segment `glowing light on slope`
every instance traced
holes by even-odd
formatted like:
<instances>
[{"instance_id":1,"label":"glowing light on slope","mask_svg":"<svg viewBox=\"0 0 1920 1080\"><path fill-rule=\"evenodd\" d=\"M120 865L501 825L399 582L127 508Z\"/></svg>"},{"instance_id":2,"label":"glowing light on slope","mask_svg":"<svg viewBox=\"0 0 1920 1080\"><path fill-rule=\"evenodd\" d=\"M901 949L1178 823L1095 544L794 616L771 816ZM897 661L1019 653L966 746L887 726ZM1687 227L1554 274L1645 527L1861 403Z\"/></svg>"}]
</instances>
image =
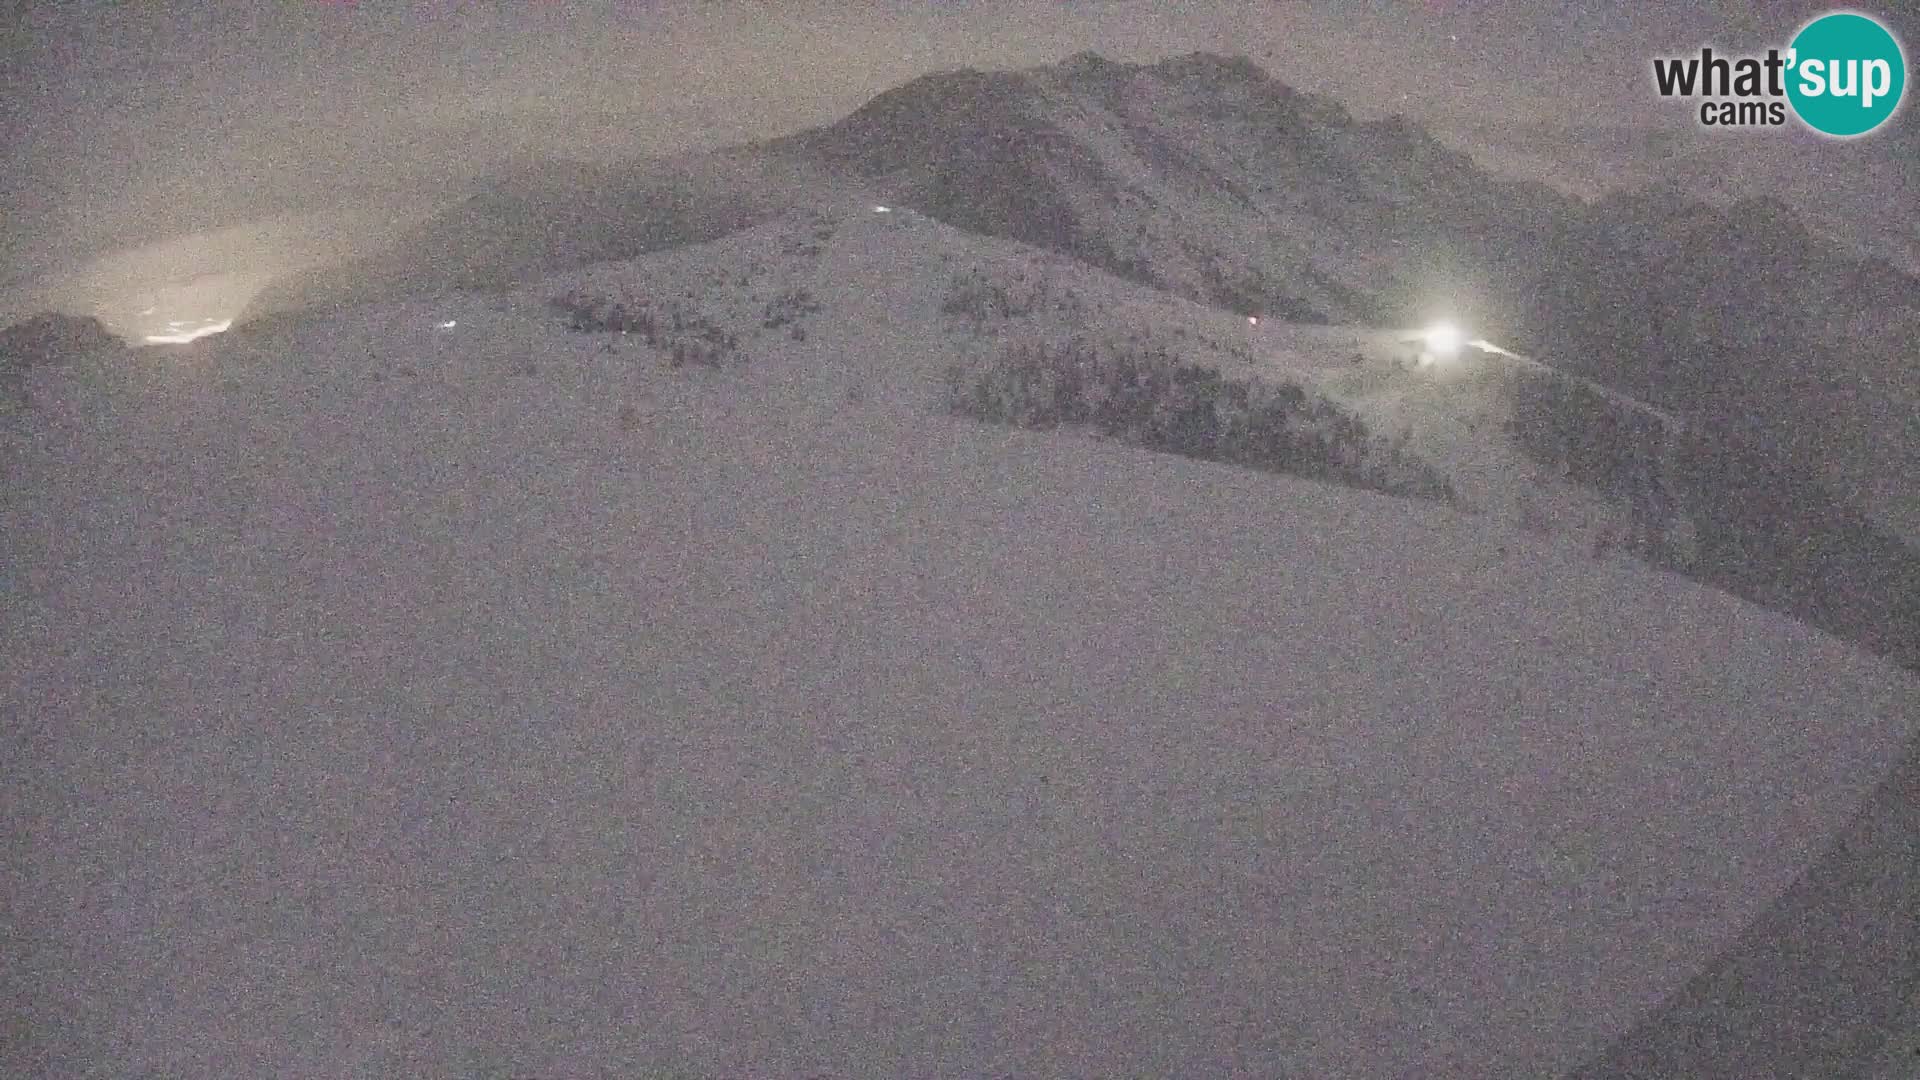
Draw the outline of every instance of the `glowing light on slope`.
<instances>
[{"instance_id":1,"label":"glowing light on slope","mask_svg":"<svg viewBox=\"0 0 1920 1080\"><path fill-rule=\"evenodd\" d=\"M892 212L892 208L884 205L873 205L873 212L883 214Z\"/></svg>"},{"instance_id":2,"label":"glowing light on slope","mask_svg":"<svg viewBox=\"0 0 1920 1080\"><path fill-rule=\"evenodd\" d=\"M449 320L438 323L438 327L441 329L451 329L458 325L456 320Z\"/></svg>"},{"instance_id":3,"label":"glowing light on slope","mask_svg":"<svg viewBox=\"0 0 1920 1080\"><path fill-rule=\"evenodd\" d=\"M1449 358L1458 354L1463 344L1462 335L1458 328L1449 322L1440 322L1428 327L1422 334L1426 349L1436 357Z\"/></svg>"},{"instance_id":4,"label":"glowing light on slope","mask_svg":"<svg viewBox=\"0 0 1920 1080\"><path fill-rule=\"evenodd\" d=\"M170 344L187 343L209 335L220 333L230 328L233 320L229 319L216 323L206 324L192 330L145 336L144 341L151 344ZM169 326L178 326L178 322L170 322Z\"/></svg>"}]
</instances>

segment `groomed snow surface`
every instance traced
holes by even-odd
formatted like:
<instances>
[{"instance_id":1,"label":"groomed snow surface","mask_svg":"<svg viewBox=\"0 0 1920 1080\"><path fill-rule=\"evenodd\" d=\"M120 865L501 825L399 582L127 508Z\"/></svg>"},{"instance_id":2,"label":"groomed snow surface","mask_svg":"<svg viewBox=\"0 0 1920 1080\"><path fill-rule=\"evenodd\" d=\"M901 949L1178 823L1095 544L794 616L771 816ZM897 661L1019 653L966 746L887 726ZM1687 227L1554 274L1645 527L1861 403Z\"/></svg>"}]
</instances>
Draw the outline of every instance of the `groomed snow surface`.
<instances>
[{"instance_id":1,"label":"groomed snow surface","mask_svg":"<svg viewBox=\"0 0 1920 1080\"><path fill-rule=\"evenodd\" d=\"M278 333L138 354L145 371L102 381L83 367L34 371L34 406L8 420L0 702L11 761L13 1032L9 1074L61 1076L1307 1076L1538 1077L1579 1064L1695 973L1809 863L1896 759L1920 709L1916 679L1812 631L1683 580L1545 545L1440 508L1063 436L1005 432L934 415L909 392L848 399L912 343L876 322L864 353L823 333L763 350L740 370L670 372L529 307L469 298L348 313Z\"/></svg>"}]
</instances>

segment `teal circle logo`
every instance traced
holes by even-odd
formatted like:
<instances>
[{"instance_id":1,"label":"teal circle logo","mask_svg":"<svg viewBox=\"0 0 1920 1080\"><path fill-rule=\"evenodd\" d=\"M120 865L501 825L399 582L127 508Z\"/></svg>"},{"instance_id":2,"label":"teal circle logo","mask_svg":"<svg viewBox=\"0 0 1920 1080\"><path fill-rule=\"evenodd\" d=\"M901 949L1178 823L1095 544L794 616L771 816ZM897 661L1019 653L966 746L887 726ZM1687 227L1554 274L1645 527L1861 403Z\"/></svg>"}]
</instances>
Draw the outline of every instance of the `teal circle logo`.
<instances>
[{"instance_id":1,"label":"teal circle logo","mask_svg":"<svg viewBox=\"0 0 1920 1080\"><path fill-rule=\"evenodd\" d=\"M1787 95L1796 114L1814 130L1836 137L1854 137L1871 131L1887 121L1898 108L1906 83L1906 64L1901 47L1890 31L1869 17L1852 13L1835 13L1820 17L1805 26L1791 42Z\"/></svg>"}]
</instances>

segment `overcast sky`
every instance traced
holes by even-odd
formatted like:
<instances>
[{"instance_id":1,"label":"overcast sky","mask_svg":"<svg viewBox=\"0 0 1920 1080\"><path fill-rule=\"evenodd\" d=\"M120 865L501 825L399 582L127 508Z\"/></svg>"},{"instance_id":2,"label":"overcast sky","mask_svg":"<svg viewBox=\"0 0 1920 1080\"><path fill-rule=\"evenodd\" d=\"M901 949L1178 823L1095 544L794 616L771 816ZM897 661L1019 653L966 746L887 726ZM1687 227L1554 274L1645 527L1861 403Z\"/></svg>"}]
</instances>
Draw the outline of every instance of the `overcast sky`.
<instances>
[{"instance_id":1,"label":"overcast sky","mask_svg":"<svg viewBox=\"0 0 1920 1080\"><path fill-rule=\"evenodd\" d=\"M1252 56L1283 81L1339 96L1361 112L1403 111L1439 126L1532 132L1564 126L1654 125L1693 131L1691 114L1650 94L1647 63L1654 52L1783 43L1821 4L1420 2L1220 3L927 2L860 4L850 0L701 3L547 0L487 4L434 0L260 0L256 2L13 3L0 131L6 144L7 258L15 273L66 254L240 221L274 211L354 199L394 183L447 182L519 153L610 157L730 143L833 120L883 89L933 69L1041 64L1089 47L1117 59L1145 60L1200 48ZM1910 109L1899 121L1909 163L1920 156ZM1889 157L1890 137L1871 151Z\"/></svg>"}]
</instances>

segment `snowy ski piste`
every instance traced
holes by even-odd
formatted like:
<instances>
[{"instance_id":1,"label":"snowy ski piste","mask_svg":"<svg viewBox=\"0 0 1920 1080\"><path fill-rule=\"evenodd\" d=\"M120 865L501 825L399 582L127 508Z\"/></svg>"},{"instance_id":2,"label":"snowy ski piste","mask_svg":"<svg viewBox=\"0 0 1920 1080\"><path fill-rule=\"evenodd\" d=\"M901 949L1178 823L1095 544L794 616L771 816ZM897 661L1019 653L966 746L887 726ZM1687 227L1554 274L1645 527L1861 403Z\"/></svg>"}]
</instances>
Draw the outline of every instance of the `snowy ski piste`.
<instances>
[{"instance_id":1,"label":"snowy ski piste","mask_svg":"<svg viewBox=\"0 0 1920 1080\"><path fill-rule=\"evenodd\" d=\"M1058 434L983 427L927 407L942 362L973 345L942 320L946 262L1027 257L864 201L811 256L792 254L785 225L489 296L398 301L136 353L139 370L35 369L32 408L5 417L0 706L13 759L42 763L9 783L18 925L47 928L13 950L25 1076L1547 1076L1585 1062L1693 976L1809 865L1891 767L1920 717L1920 682L1888 663L1715 590L1444 507ZM823 304L801 336L752 336L735 364L674 370L630 338L570 332L545 301L575 286L648 293L752 276L701 301L747 333L768 298L803 285ZM1152 309L1158 323L1272 342L1273 322L1182 306ZM1147 311L1138 291L1088 275L1098 311Z\"/></svg>"}]
</instances>

